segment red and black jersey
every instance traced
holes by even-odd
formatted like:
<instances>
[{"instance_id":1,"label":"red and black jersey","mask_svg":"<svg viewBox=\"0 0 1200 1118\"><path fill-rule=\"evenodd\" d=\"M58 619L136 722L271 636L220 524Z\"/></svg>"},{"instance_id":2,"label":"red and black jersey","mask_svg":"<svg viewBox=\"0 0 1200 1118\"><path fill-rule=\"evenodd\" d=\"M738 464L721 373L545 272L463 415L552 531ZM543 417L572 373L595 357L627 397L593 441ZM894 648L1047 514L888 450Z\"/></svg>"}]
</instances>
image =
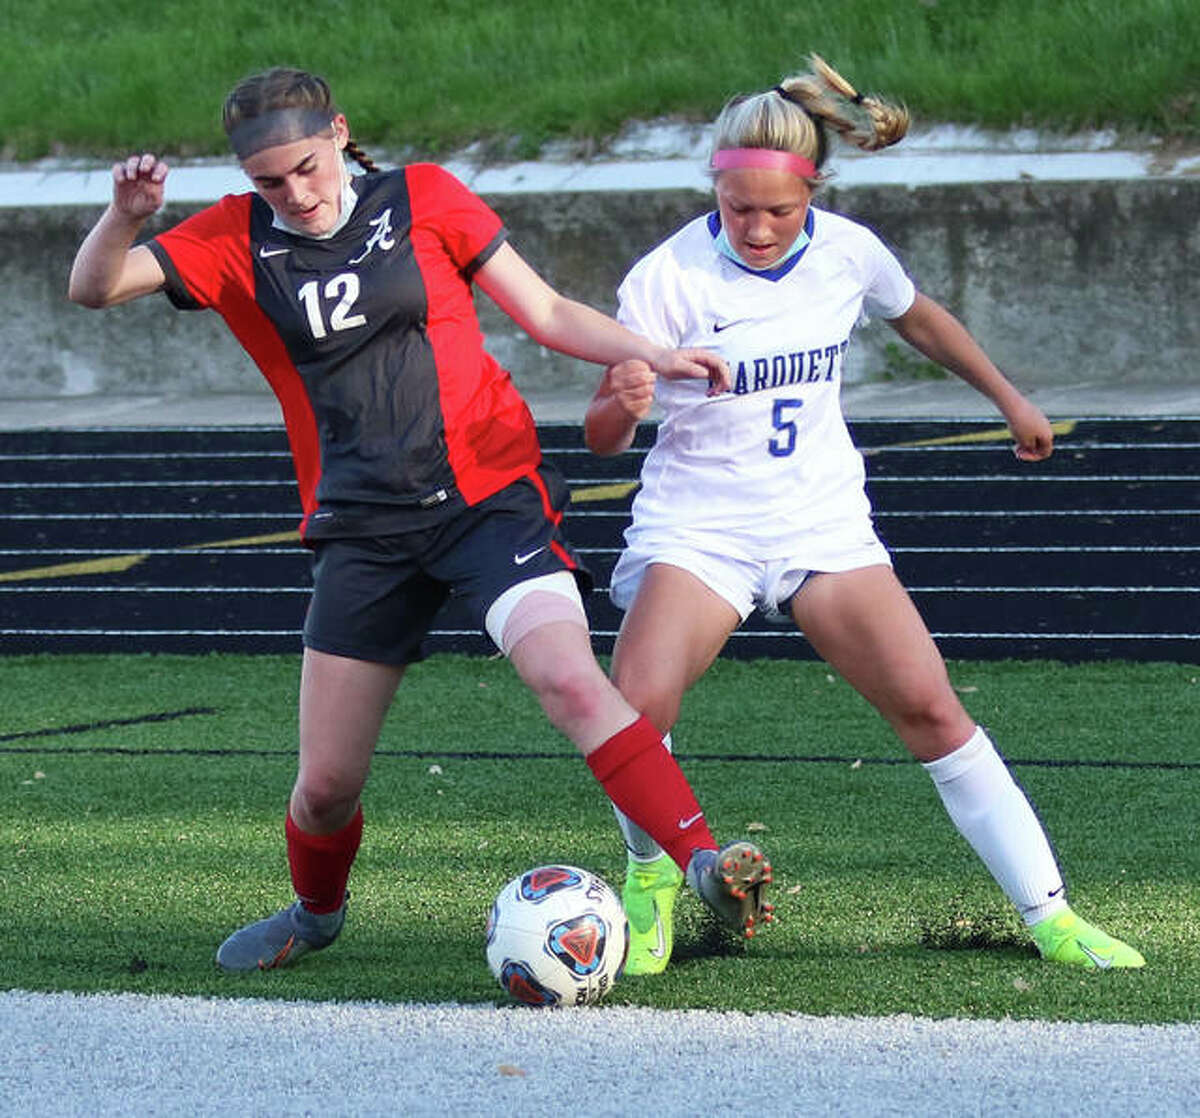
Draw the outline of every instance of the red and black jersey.
<instances>
[{"instance_id":1,"label":"red and black jersey","mask_svg":"<svg viewBox=\"0 0 1200 1118\"><path fill-rule=\"evenodd\" d=\"M281 404L300 490L305 538L408 530L428 525L482 500L538 467L541 455L532 416L508 374L484 349L470 281L507 236L498 216L450 173L433 164L414 164L398 170L354 178L357 201L346 224L328 239L303 237L277 227L270 206L255 193L230 195L153 239L149 246L167 274L166 292L176 307L217 310L268 380Z\"/></svg>"}]
</instances>

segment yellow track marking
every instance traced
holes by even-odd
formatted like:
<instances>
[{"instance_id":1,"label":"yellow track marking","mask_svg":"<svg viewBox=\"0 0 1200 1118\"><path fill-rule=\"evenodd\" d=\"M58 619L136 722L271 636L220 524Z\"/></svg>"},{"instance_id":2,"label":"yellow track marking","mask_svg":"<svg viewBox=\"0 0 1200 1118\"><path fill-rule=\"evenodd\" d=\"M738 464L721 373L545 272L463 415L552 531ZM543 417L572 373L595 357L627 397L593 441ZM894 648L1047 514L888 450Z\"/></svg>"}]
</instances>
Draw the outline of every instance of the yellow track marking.
<instances>
[{"instance_id":1,"label":"yellow track marking","mask_svg":"<svg viewBox=\"0 0 1200 1118\"><path fill-rule=\"evenodd\" d=\"M626 496L639 486L640 482L635 481L598 486L591 486L572 490L571 497L573 502L599 501L620 499Z\"/></svg>"},{"instance_id":2,"label":"yellow track marking","mask_svg":"<svg viewBox=\"0 0 1200 1118\"><path fill-rule=\"evenodd\" d=\"M0 573L0 582L13 582L17 581L121 573L128 570L149 558L149 553L111 556L9 572ZM265 545L299 540L298 531L293 531L207 542L184 546L180 550L198 550L229 547Z\"/></svg>"},{"instance_id":3,"label":"yellow track marking","mask_svg":"<svg viewBox=\"0 0 1200 1118\"><path fill-rule=\"evenodd\" d=\"M112 556L98 559L74 562L10 572L0 573L0 582L10 582L26 580L50 578L64 578L80 575L121 573L142 562L147 556L143 554Z\"/></svg>"},{"instance_id":4,"label":"yellow track marking","mask_svg":"<svg viewBox=\"0 0 1200 1118\"><path fill-rule=\"evenodd\" d=\"M184 546L183 550L194 550L212 548L265 545L275 543L298 542L300 538L298 530L289 531L249 537L244 537Z\"/></svg>"},{"instance_id":5,"label":"yellow track marking","mask_svg":"<svg viewBox=\"0 0 1200 1118\"><path fill-rule=\"evenodd\" d=\"M1007 427L999 427L970 433L889 444L884 447L875 448L867 453L877 452L880 450L977 443L1001 440L1011 438L1011 433ZM1056 435L1067 435L1073 432L1077 424L1074 420L1057 421L1051 424L1052 432Z\"/></svg>"}]
</instances>

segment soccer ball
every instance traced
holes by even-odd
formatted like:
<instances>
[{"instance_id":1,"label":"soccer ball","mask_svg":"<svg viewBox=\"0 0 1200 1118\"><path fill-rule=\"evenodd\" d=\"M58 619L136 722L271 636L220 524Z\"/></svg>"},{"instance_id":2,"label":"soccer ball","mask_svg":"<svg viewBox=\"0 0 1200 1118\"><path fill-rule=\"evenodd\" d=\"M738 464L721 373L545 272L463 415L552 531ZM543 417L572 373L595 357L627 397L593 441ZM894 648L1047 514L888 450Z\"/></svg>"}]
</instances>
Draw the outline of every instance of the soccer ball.
<instances>
[{"instance_id":1,"label":"soccer ball","mask_svg":"<svg viewBox=\"0 0 1200 1118\"><path fill-rule=\"evenodd\" d=\"M490 969L503 988L516 999L534 1006L576 1006L596 1002L607 994L622 973L627 951L628 925L619 897L601 877L583 869L564 865L544 865L529 870L508 882L496 897L487 922L486 955Z\"/></svg>"}]
</instances>

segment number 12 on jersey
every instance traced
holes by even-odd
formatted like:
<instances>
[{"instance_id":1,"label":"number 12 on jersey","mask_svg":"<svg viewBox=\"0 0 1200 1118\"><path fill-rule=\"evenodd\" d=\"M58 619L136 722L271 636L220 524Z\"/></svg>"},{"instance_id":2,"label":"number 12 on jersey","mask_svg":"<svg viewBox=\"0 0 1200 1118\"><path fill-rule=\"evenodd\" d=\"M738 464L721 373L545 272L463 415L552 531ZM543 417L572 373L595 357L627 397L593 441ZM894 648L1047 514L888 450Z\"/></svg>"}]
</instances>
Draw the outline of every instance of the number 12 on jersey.
<instances>
[{"instance_id":1,"label":"number 12 on jersey","mask_svg":"<svg viewBox=\"0 0 1200 1118\"><path fill-rule=\"evenodd\" d=\"M330 302L337 300L330 315L328 328L336 331L352 329L366 324L365 315L350 312L358 298L360 288L358 276L348 271L335 276L326 283L323 296ZM304 306L311 332L316 339L325 338L328 333L322 314L322 307L318 281L314 280L304 284L297 293Z\"/></svg>"}]
</instances>

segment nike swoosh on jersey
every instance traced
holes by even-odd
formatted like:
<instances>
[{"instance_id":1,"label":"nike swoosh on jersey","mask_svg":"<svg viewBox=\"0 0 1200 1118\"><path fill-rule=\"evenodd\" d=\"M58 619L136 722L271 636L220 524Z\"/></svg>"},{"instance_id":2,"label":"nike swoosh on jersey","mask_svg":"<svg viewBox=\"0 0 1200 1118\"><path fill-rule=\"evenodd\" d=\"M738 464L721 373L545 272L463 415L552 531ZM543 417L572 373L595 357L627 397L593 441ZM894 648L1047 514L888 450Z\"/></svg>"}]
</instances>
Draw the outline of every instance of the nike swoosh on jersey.
<instances>
[{"instance_id":1,"label":"nike swoosh on jersey","mask_svg":"<svg viewBox=\"0 0 1200 1118\"><path fill-rule=\"evenodd\" d=\"M260 258L265 259L276 256L289 253L291 250L287 247L268 248L267 246L260 246L259 254Z\"/></svg>"},{"instance_id":2,"label":"nike swoosh on jersey","mask_svg":"<svg viewBox=\"0 0 1200 1118\"><path fill-rule=\"evenodd\" d=\"M719 333L732 327L750 321L747 319L742 319L726 322L717 322L713 324L713 333Z\"/></svg>"},{"instance_id":3,"label":"nike swoosh on jersey","mask_svg":"<svg viewBox=\"0 0 1200 1118\"><path fill-rule=\"evenodd\" d=\"M547 548L544 545L525 554L514 554L513 559L514 564L519 566L523 565L545 550Z\"/></svg>"}]
</instances>

